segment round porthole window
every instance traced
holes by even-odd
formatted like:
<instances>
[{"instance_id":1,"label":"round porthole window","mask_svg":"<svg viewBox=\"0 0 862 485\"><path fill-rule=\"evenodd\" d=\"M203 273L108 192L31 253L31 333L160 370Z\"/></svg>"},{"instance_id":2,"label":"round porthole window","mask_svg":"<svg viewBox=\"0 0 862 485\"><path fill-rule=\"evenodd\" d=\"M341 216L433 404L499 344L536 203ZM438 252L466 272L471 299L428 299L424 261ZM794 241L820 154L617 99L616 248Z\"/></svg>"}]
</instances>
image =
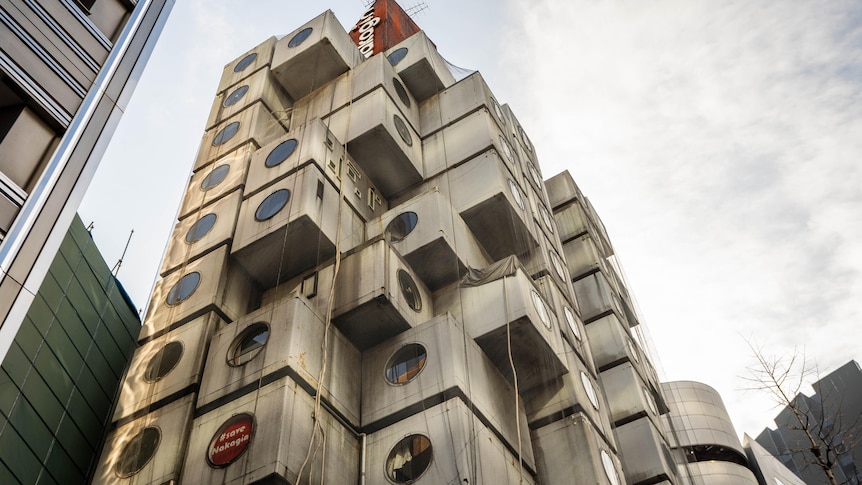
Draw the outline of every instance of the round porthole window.
<instances>
[{"instance_id":1,"label":"round porthole window","mask_svg":"<svg viewBox=\"0 0 862 485\"><path fill-rule=\"evenodd\" d=\"M313 28L307 27L296 34L288 43L288 47L293 48L298 46L304 42L311 34L313 32Z\"/></svg>"},{"instance_id":2,"label":"round porthole window","mask_svg":"<svg viewBox=\"0 0 862 485\"><path fill-rule=\"evenodd\" d=\"M566 270L562 263L559 256L554 249L549 249L549 257L551 261L553 267L559 278L565 281L566 279Z\"/></svg>"},{"instance_id":3,"label":"round porthole window","mask_svg":"<svg viewBox=\"0 0 862 485\"><path fill-rule=\"evenodd\" d=\"M408 95L406 90L399 80L395 78L392 79L395 89L396 93L401 101L405 106L409 108L411 106L411 102Z\"/></svg>"},{"instance_id":4,"label":"round porthole window","mask_svg":"<svg viewBox=\"0 0 862 485\"><path fill-rule=\"evenodd\" d=\"M230 123L217 133L212 142L213 146L216 146L224 144L237 134L240 126L240 122L235 121Z\"/></svg>"},{"instance_id":5,"label":"round porthole window","mask_svg":"<svg viewBox=\"0 0 862 485\"><path fill-rule=\"evenodd\" d=\"M506 124L506 120L501 108L499 104L495 98L491 97L491 103L495 114L504 126Z\"/></svg>"},{"instance_id":6,"label":"round porthole window","mask_svg":"<svg viewBox=\"0 0 862 485\"><path fill-rule=\"evenodd\" d=\"M211 213L203 216L190 227L185 238L186 242L190 244L197 242L212 230L217 219L217 214Z\"/></svg>"},{"instance_id":7,"label":"round porthole window","mask_svg":"<svg viewBox=\"0 0 862 485\"><path fill-rule=\"evenodd\" d=\"M115 471L118 476L122 478L127 478L136 474L142 470L152 458L157 450L160 443L161 433L159 429L155 427L146 427L136 435L125 445L115 465Z\"/></svg>"},{"instance_id":8,"label":"round porthole window","mask_svg":"<svg viewBox=\"0 0 862 485\"><path fill-rule=\"evenodd\" d=\"M409 306L416 312L421 311L422 305L421 296L417 287L412 277L404 269L398 269L397 276L402 295Z\"/></svg>"},{"instance_id":9,"label":"round porthole window","mask_svg":"<svg viewBox=\"0 0 862 485\"><path fill-rule=\"evenodd\" d=\"M238 459L245 451L251 442L254 432L254 417L247 413L240 413L229 418L215 433L209 445L206 459L209 465L216 468L221 468L229 465Z\"/></svg>"},{"instance_id":10,"label":"round porthole window","mask_svg":"<svg viewBox=\"0 0 862 485\"><path fill-rule=\"evenodd\" d=\"M639 358L638 353L636 347L633 342L629 337L627 340L627 344L629 351L634 359L635 363L639 363Z\"/></svg>"},{"instance_id":11,"label":"round porthole window","mask_svg":"<svg viewBox=\"0 0 862 485\"><path fill-rule=\"evenodd\" d=\"M518 126L518 129L521 139L523 142L528 151L532 151L532 146L525 132L521 126Z\"/></svg>"},{"instance_id":12,"label":"round porthole window","mask_svg":"<svg viewBox=\"0 0 862 485\"><path fill-rule=\"evenodd\" d=\"M269 326L261 321L250 326L246 329L235 339L230 348L228 354L228 364L232 366L240 366L245 364L251 360L259 354L267 343L269 334Z\"/></svg>"},{"instance_id":13,"label":"round porthole window","mask_svg":"<svg viewBox=\"0 0 862 485\"><path fill-rule=\"evenodd\" d=\"M288 189L281 189L274 192L264 199L258 207L255 213L255 219L260 222L267 220L275 215L285 206L289 199L290 193Z\"/></svg>"},{"instance_id":14,"label":"round porthole window","mask_svg":"<svg viewBox=\"0 0 862 485\"><path fill-rule=\"evenodd\" d=\"M528 171L533 181L539 190L542 190L543 185L541 177L538 172L536 168L532 163L528 161L527 163L528 167Z\"/></svg>"},{"instance_id":15,"label":"round porthole window","mask_svg":"<svg viewBox=\"0 0 862 485\"><path fill-rule=\"evenodd\" d=\"M427 353L425 348L421 345L417 343L412 343L404 346L399 349L391 356L386 365L385 376L387 381L392 384L400 385L411 381L419 374L424 367L427 359Z\"/></svg>"},{"instance_id":16,"label":"round porthole window","mask_svg":"<svg viewBox=\"0 0 862 485\"><path fill-rule=\"evenodd\" d=\"M655 400L653 396L646 387L642 387L642 390L644 398L650 411L655 415L659 414Z\"/></svg>"},{"instance_id":17,"label":"round porthole window","mask_svg":"<svg viewBox=\"0 0 862 485\"><path fill-rule=\"evenodd\" d=\"M264 163L265 167L270 168L274 167L282 163L293 154L298 144L296 139L291 138L282 142L273 149L267 156Z\"/></svg>"},{"instance_id":18,"label":"round porthole window","mask_svg":"<svg viewBox=\"0 0 862 485\"><path fill-rule=\"evenodd\" d=\"M249 85L243 85L231 92L225 99L223 103L223 107L229 107L235 104L245 96L249 89Z\"/></svg>"},{"instance_id":19,"label":"round porthole window","mask_svg":"<svg viewBox=\"0 0 862 485\"><path fill-rule=\"evenodd\" d=\"M170 306L176 305L188 299L195 291L200 283L201 277L200 272L192 272L183 276L170 290L166 298L166 303Z\"/></svg>"},{"instance_id":20,"label":"round porthole window","mask_svg":"<svg viewBox=\"0 0 862 485\"><path fill-rule=\"evenodd\" d=\"M149 382L155 382L161 379L176 367L183 353L183 346L181 342L173 341L168 343L155 354L151 358L147 365L144 375L144 379Z\"/></svg>"},{"instance_id":21,"label":"round porthole window","mask_svg":"<svg viewBox=\"0 0 862 485\"><path fill-rule=\"evenodd\" d=\"M602 464L605 474L609 481L611 485L620 485L620 480L615 466L613 460L609 454L606 450L602 449L600 453Z\"/></svg>"},{"instance_id":22,"label":"round porthole window","mask_svg":"<svg viewBox=\"0 0 862 485\"><path fill-rule=\"evenodd\" d=\"M546 328L551 329L551 323L547 308L542 298L536 290L532 290L531 295L534 306L539 315L539 317L543 324Z\"/></svg>"},{"instance_id":23,"label":"round porthole window","mask_svg":"<svg viewBox=\"0 0 862 485\"><path fill-rule=\"evenodd\" d=\"M563 310L564 316L568 326L577 340L580 341L582 340L582 335L579 327L572 311L569 307L565 306Z\"/></svg>"},{"instance_id":24,"label":"round porthole window","mask_svg":"<svg viewBox=\"0 0 862 485\"><path fill-rule=\"evenodd\" d=\"M399 242L409 235L414 229L418 222L418 215L414 212L404 212L395 217L387 226L384 233L387 240L391 243L395 243Z\"/></svg>"},{"instance_id":25,"label":"round porthole window","mask_svg":"<svg viewBox=\"0 0 862 485\"><path fill-rule=\"evenodd\" d=\"M508 143L502 135L500 135L500 141L504 154L509 162L512 163L514 162L513 154L511 148Z\"/></svg>"},{"instance_id":26,"label":"round porthole window","mask_svg":"<svg viewBox=\"0 0 862 485\"><path fill-rule=\"evenodd\" d=\"M539 209L542 220L544 224L550 233L553 234L554 232L553 221L552 223L551 217L547 209L543 205L539 205Z\"/></svg>"},{"instance_id":27,"label":"round porthole window","mask_svg":"<svg viewBox=\"0 0 862 485\"><path fill-rule=\"evenodd\" d=\"M407 146L412 146L412 137L406 125L402 119L397 115L393 115L393 122L399 135L404 142Z\"/></svg>"},{"instance_id":28,"label":"round porthole window","mask_svg":"<svg viewBox=\"0 0 862 485\"><path fill-rule=\"evenodd\" d=\"M402 47L402 48L397 49L388 55L387 58L391 65L395 65L405 58L408 52L407 48Z\"/></svg>"},{"instance_id":29,"label":"round porthole window","mask_svg":"<svg viewBox=\"0 0 862 485\"><path fill-rule=\"evenodd\" d=\"M206 191L220 184L226 177L230 169L230 165L224 164L212 170L203 180L200 187L202 191Z\"/></svg>"},{"instance_id":30,"label":"round porthole window","mask_svg":"<svg viewBox=\"0 0 862 485\"><path fill-rule=\"evenodd\" d=\"M255 61L257 57L257 53L251 53L246 56L237 63L234 68L234 73L239 73L247 68Z\"/></svg>"},{"instance_id":31,"label":"round porthole window","mask_svg":"<svg viewBox=\"0 0 862 485\"><path fill-rule=\"evenodd\" d=\"M414 483L428 468L432 459L432 446L429 438L423 435L414 434L404 438L396 444L390 452L386 462L386 475L388 479L396 483Z\"/></svg>"},{"instance_id":32,"label":"round porthole window","mask_svg":"<svg viewBox=\"0 0 862 485\"><path fill-rule=\"evenodd\" d=\"M514 181L508 178L508 184L512 195L516 203L521 210L525 210L525 205L522 194Z\"/></svg>"},{"instance_id":33,"label":"round porthole window","mask_svg":"<svg viewBox=\"0 0 862 485\"><path fill-rule=\"evenodd\" d=\"M581 378L582 384L589 400L593 407L598 410L599 408L599 403L597 394L594 386L588 375L585 372L581 371Z\"/></svg>"}]
</instances>

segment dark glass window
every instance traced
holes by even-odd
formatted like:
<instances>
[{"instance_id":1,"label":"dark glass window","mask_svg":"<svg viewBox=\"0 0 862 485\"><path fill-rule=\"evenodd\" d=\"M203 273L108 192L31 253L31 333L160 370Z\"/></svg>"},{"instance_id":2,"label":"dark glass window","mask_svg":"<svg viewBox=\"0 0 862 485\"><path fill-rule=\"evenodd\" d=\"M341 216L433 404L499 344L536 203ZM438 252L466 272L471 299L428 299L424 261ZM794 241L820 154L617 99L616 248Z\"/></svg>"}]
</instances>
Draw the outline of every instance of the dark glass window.
<instances>
[{"instance_id":1,"label":"dark glass window","mask_svg":"<svg viewBox=\"0 0 862 485\"><path fill-rule=\"evenodd\" d=\"M414 212L404 212L395 217L387 226L384 234L387 240L391 243L396 243L402 240L414 230L418 222L418 215Z\"/></svg>"},{"instance_id":2,"label":"dark glass window","mask_svg":"<svg viewBox=\"0 0 862 485\"><path fill-rule=\"evenodd\" d=\"M129 441L124 448L115 466L115 470L118 476L125 478L132 476L142 470L154 455L159 445L161 437L161 433L159 429L155 427L147 427Z\"/></svg>"},{"instance_id":3,"label":"dark glass window","mask_svg":"<svg viewBox=\"0 0 862 485\"><path fill-rule=\"evenodd\" d=\"M298 143L296 139L291 138L277 145L267 156L265 160L265 165L268 169L274 167L280 164L294 153Z\"/></svg>"},{"instance_id":4,"label":"dark glass window","mask_svg":"<svg viewBox=\"0 0 862 485\"><path fill-rule=\"evenodd\" d=\"M426 436L415 434L406 437L397 443L390 452L386 462L386 473L388 478L396 483L412 483L426 471L430 464L432 457L432 445Z\"/></svg>"},{"instance_id":5,"label":"dark glass window","mask_svg":"<svg viewBox=\"0 0 862 485\"><path fill-rule=\"evenodd\" d=\"M419 374L424 367L427 359L427 353L425 348L421 345L417 343L412 343L402 347L393 354L387 362L385 374L387 381L393 384L404 384L410 381Z\"/></svg>"},{"instance_id":6,"label":"dark glass window","mask_svg":"<svg viewBox=\"0 0 862 485\"><path fill-rule=\"evenodd\" d=\"M404 121L397 115L393 115L393 121L395 125L397 131L399 135L402 139L408 146L412 146L412 137Z\"/></svg>"},{"instance_id":7,"label":"dark glass window","mask_svg":"<svg viewBox=\"0 0 862 485\"><path fill-rule=\"evenodd\" d=\"M404 59L408 53L408 49L403 47L398 49L397 49L388 55L387 58L389 60L390 64L394 66Z\"/></svg>"},{"instance_id":8,"label":"dark glass window","mask_svg":"<svg viewBox=\"0 0 862 485\"><path fill-rule=\"evenodd\" d=\"M397 276L401 292L407 303L415 312L419 312L421 310L422 306L421 296L417 287L412 277L407 272L402 269L398 269Z\"/></svg>"},{"instance_id":9,"label":"dark glass window","mask_svg":"<svg viewBox=\"0 0 862 485\"><path fill-rule=\"evenodd\" d=\"M226 143L228 141L237 134L240 126L240 122L234 121L229 124L222 129L214 138L212 144L216 146Z\"/></svg>"},{"instance_id":10,"label":"dark glass window","mask_svg":"<svg viewBox=\"0 0 862 485\"><path fill-rule=\"evenodd\" d=\"M158 381L174 369L182 357L183 351L183 346L181 342L173 341L168 343L155 354L151 358L147 365L144 377L146 381L153 382Z\"/></svg>"},{"instance_id":11,"label":"dark glass window","mask_svg":"<svg viewBox=\"0 0 862 485\"><path fill-rule=\"evenodd\" d=\"M166 303L169 305L176 305L188 299L194 292L197 288L200 282L201 276L199 272L193 272L185 275L177 282L169 292L166 298Z\"/></svg>"},{"instance_id":12,"label":"dark glass window","mask_svg":"<svg viewBox=\"0 0 862 485\"><path fill-rule=\"evenodd\" d=\"M288 47L293 48L298 46L304 42L311 34L313 31L312 27L307 27L296 34L288 43Z\"/></svg>"},{"instance_id":13,"label":"dark glass window","mask_svg":"<svg viewBox=\"0 0 862 485\"><path fill-rule=\"evenodd\" d=\"M257 57L257 53L251 53L246 56L237 63L234 68L234 72L239 73L247 68L255 61Z\"/></svg>"},{"instance_id":14,"label":"dark glass window","mask_svg":"<svg viewBox=\"0 0 862 485\"><path fill-rule=\"evenodd\" d=\"M231 92L224 101L223 104L224 107L229 107L235 104L245 96L249 89L249 85L243 85Z\"/></svg>"},{"instance_id":15,"label":"dark glass window","mask_svg":"<svg viewBox=\"0 0 862 485\"><path fill-rule=\"evenodd\" d=\"M274 216L285 206L289 199L290 193L288 189L281 189L272 193L262 201L255 213L255 219L258 221L264 221Z\"/></svg>"},{"instance_id":16,"label":"dark glass window","mask_svg":"<svg viewBox=\"0 0 862 485\"><path fill-rule=\"evenodd\" d=\"M252 325L241 333L230 347L228 358L228 364L232 366L240 366L246 364L260 353L266 344L269 334L269 328L267 323L259 322Z\"/></svg>"},{"instance_id":17,"label":"dark glass window","mask_svg":"<svg viewBox=\"0 0 862 485\"><path fill-rule=\"evenodd\" d=\"M217 215L213 213L209 213L202 217L189 228L185 238L186 242L190 244L197 242L210 232L217 220Z\"/></svg>"},{"instance_id":18,"label":"dark glass window","mask_svg":"<svg viewBox=\"0 0 862 485\"><path fill-rule=\"evenodd\" d=\"M217 167L210 172L204 179L201 184L201 190L206 191L216 186L222 182L226 177L230 169L230 165L224 164Z\"/></svg>"},{"instance_id":19,"label":"dark glass window","mask_svg":"<svg viewBox=\"0 0 862 485\"><path fill-rule=\"evenodd\" d=\"M397 78L393 78L393 82L395 89L396 93L404 105L409 108L411 106L411 102L408 95L406 90L399 80Z\"/></svg>"}]
</instances>

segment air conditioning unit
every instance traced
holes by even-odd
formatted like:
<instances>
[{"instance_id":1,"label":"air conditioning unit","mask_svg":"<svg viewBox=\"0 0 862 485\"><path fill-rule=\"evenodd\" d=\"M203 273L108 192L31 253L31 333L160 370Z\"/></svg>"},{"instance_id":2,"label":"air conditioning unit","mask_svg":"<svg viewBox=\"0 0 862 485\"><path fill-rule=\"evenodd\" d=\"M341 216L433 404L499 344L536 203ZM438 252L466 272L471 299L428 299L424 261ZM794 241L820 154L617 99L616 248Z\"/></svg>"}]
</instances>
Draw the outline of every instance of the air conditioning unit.
<instances>
[{"instance_id":1,"label":"air conditioning unit","mask_svg":"<svg viewBox=\"0 0 862 485\"><path fill-rule=\"evenodd\" d=\"M596 367L600 370L606 369L627 361L638 367L644 358L642 352L632 338L627 326L623 324L615 314L611 313L592 322L586 326L586 330Z\"/></svg>"},{"instance_id":2,"label":"air conditioning unit","mask_svg":"<svg viewBox=\"0 0 862 485\"><path fill-rule=\"evenodd\" d=\"M342 141L348 151L387 199L411 186L421 181L424 171L422 161L422 143L417 133L404 118L399 108L382 87L377 89L354 101L347 107L335 112L324 120L336 138Z\"/></svg>"},{"instance_id":3,"label":"air conditioning unit","mask_svg":"<svg viewBox=\"0 0 862 485\"><path fill-rule=\"evenodd\" d=\"M208 118L206 124L208 130L217 124L235 115L258 101L262 102L272 113L286 125L288 124L290 109L293 103L284 91L269 69L260 69L216 96Z\"/></svg>"},{"instance_id":4,"label":"air conditioning unit","mask_svg":"<svg viewBox=\"0 0 862 485\"><path fill-rule=\"evenodd\" d=\"M661 433L651 419L644 417L616 427L614 433L619 447L622 465L628 483L658 483L664 479L674 484L677 480L676 465L665 440ZM740 483L734 479L733 483Z\"/></svg>"},{"instance_id":5,"label":"air conditioning unit","mask_svg":"<svg viewBox=\"0 0 862 485\"><path fill-rule=\"evenodd\" d=\"M505 130L508 120L500 104L491 92L480 73L477 71L447 88L422 104L420 111L421 136L424 138L446 127L477 110L483 110L489 113L501 132Z\"/></svg>"},{"instance_id":6,"label":"air conditioning unit","mask_svg":"<svg viewBox=\"0 0 862 485\"><path fill-rule=\"evenodd\" d=\"M114 423L141 411L147 412L150 406L157 403L161 406L185 395L195 392L203 370L203 365L211 335L221 320L211 313L195 319L188 323L157 338L149 340L136 350L132 357L126 374L124 378L113 416Z\"/></svg>"},{"instance_id":7,"label":"air conditioning unit","mask_svg":"<svg viewBox=\"0 0 862 485\"><path fill-rule=\"evenodd\" d=\"M637 371L631 362L625 362L601 372L602 388L608 401L610 418L613 423L622 423L645 417L654 421L660 426L660 411L651 387Z\"/></svg>"},{"instance_id":8,"label":"air conditioning unit","mask_svg":"<svg viewBox=\"0 0 862 485\"><path fill-rule=\"evenodd\" d=\"M289 375L307 389L317 390L323 358L321 346L324 339L325 319L312 309L304 297L288 295L275 303L267 305L216 332L213 337L197 404L197 408L207 410L217 407L248 388L256 386L260 380L269 381L274 376ZM361 354L333 326L329 331L327 353L327 370L321 390L323 399L341 416L354 426L359 426Z\"/></svg>"},{"instance_id":9,"label":"air conditioning unit","mask_svg":"<svg viewBox=\"0 0 862 485\"><path fill-rule=\"evenodd\" d=\"M253 143L249 143L222 157L192 174L188 187L180 209L178 219L182 220L206 206L235 191L244 187L249 161L256 149Z\"/></svg>"},{"instance_id":10,"label":"air conditioning unit","mask_svg":"<svg viewBox=\"0 0 862 485\"><path fill-rule=\"evenodd\" d=\"M385 52L387 58L417 101L422 102L455 83L455 79L448 67L447 63L438 52L435 46L421 30Z\"/></svg>"},{"instance_id":11,"label":"air conditioning unit","mask_svg":"<svg viewBox=\"0 0 862 485\"><path fill-rule=\"evenodd\" d=\"M249 51L241 55L233 61L227 64L224 69L216 92L221 93L231 87L235 87L238 83L264 67L268 67L271 62L274 48L278 39L273 36Z\"/></svg>"},{"instance_id":12,"label":"air conditioning unit","mask_svg":"<svg viewBox=\"0 0 862 485\"><path fill-rule=\"evenodd\" d=\"M306 270L321 264L334 256L337 233L341 229L343 247L350 248L364 240L364 225L357 215L350 210L339 211L339 194L316 165L308 165L245 200L241 205L236 234L232 248L232 255L236 260L262 288L268 289Z\"/></svg>"},{"instance_id":13,"label":"air conditioning unit","mask_svg":"<svg viewBox=\"0 0 862 485\"><path fill-rule=\"evenodd\" d=\"M577 477L577 483L587 483L620 485L626 483L635 483L626 481L614 445L601 437L586 416L581 413L575 413L565 418L555 421L545 426L531 430L532 438L536 451L537 467L539 483L553 483L561 477Z\"/></svg>"},{"instance_id":14,"label":"air conditioning unit","mask_svg":"<svg viewBox=\"0 0 862 485\"><path fill-rule=\"evenodd\" d=\"M160 272L163 277L172 272L212 251L218 247L230 243L233 237L241 200L241 191L234 191L233 193L190 215L177 223L175 227L165 254Z\"/></svg>"},{"instance_id":15,"label":"air conditioning unit","mask_svg":"<svg viewBox=\"0 0 862 485\"><path fill-rule=\"evenodd\" d=\"M505 442L510 449L517 449L519 424L522 441L522 460L534 470L535 464L522 402L517 405L514 389L473 340L465 336L463 327L450 314L445 314L395 336L365 352L362 359L362 426L366 433L373 433L423 409L425 403L443 401L454 395L462 396L473 404L475 413L482 415L494 434Z\"/></svg>"},{"instance_id":16,"label":"air conditioning unit","mask_svg":"<svg viewBox=\"0 0 862 485\"><path fill-rule=\"evenodd\" d=\"M211 411L197 417L193 423L184 465L181 483L300 483L298 475L308 455L301 483L320 483L330 485L340 485L358 482L360 452L357 436L324 408L315 409L315 399L288 376L263 385ZM317 445L309 446L313 434L316 438Z\"/></svg>"},{"instance_id":17,"label":"air conditioning unit","mask_svg":"<svg viewBox=\"0 0 862 485\"><path fill-rule=\"evenodd\" d=\"M325 85L361 62L361 55L353 41L338 21L330 9L279 40L275 46L272 64L273 73L293 100L298 100L320 87Z\"/></svg>"},{"instance_id":18,"label":"air conditioning unit","mask_svg":"<svg viewBox=\"0 0 862 485\"><path fill-rule=\"evenodd\" d=\"M370 485L384 485L392 483L408 483L419 485L462 484L535 484L534 472L526 463L519 467L518 450L509 449L472 411L461 399L453 398L368 435L366 454L366 483Z\"/></svg>"},{"instance_id":19,"label":"air conditioning unit","mask_svg":"<svg viewBox=\"0 0 862 485\"><path fill-rule=\"evenodd\" d=\"M182 462L193 418L193 395L189 395L159 409L118 427L108 435L96 470L91 483L100 485L106 484L160 485L178 480L182 469Z\"/></svg>"},{"instance_id":20,"label":"air conditioning unit","mask_svg":"<svg viewBox=\"0 0 862 485\"><path fill-rule=\"evenodd\" d=\"M468 268L481 268L487 266L491 261L459 215L455 213L448 201L435 187L427 192L400 204L394 209L369 222L367 226L368 237L373 238L382 235L398 253L402 256L425 284L433 291L451 283L458 281Z\"/></svg>"},{"instance_id":21,"label":"air conditioning unit","mask_svg":"<svg viewBox=\"0 0 862 485\"><path fill-rule=\"evenodd\" d=\"M262 102L255 102L252 106L223 121L206 131L197 154L193 171L197 171L206 165L248 143L252 143L255 149L286 133L286 124L279 118L280 114L271 112L269 108Z\"/></svg>"},{"instance_id":22,"label":"air conditioning unit","mask_svg":"<svg viewBox=\"0 0 862 485\"><path fill-rule=\"evenodd\" d=\"M335 324L356 347L363 350L387 340L397 334L431 319L434 315L431 293L409 266L385 240L381 239L362 247L343 257L336 282L335 299L332 305L332 319Z\"/></svg>"},{"instance_id":23,"label":"air conditioning unit","mask_svg":"<svg viewBox=\"0 0 862 485\"><path fill-rule=\"evenodd\" d=\"M227 247L223 246L198 259L191 262L161 279L156 283L141 333L141 339L159 335L168 329L174 328L207 312L214 311L229 323L244 313L253 295L254 289L252 283L242 271L228 263Z\"/></svg>"}]
</instances>

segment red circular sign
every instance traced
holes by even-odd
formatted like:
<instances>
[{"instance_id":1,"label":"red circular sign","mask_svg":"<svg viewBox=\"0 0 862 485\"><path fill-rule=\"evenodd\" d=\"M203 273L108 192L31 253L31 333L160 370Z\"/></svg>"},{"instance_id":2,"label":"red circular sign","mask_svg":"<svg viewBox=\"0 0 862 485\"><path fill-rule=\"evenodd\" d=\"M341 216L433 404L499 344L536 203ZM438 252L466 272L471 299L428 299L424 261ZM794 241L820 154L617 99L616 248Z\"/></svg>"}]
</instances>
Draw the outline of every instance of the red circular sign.
<instances>
[{"instance_id":1,"label":"red circular sign","mask_svg":"<svg viewBox=\"0 0 862 485\"><path fill-rule=\"evenodd\" d=\"M246 413L242 413L234 416L227 420L219 429L212 438L207 454L207 462L214 467L223 467L229 465L242 455L250 443L253 435L254 427L254 419L252 415Z\"/></svg>"}]
</instances>

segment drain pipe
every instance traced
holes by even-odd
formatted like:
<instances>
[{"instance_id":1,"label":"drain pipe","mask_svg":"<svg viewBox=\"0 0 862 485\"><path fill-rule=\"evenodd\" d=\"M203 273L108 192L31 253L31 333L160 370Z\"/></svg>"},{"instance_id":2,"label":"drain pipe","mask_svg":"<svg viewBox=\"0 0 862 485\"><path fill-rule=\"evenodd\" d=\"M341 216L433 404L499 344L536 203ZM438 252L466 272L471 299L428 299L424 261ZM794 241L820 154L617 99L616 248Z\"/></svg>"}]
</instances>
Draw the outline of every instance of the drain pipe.
<instances>
[{"instance_id":1,"label":"drain pipe","mask_svg":"<svg viewBox=\"0 0 862 485\"><path fill-rule=\"evenodd\" d=\"M367 437L366 433L360 433L361 444L360 467L359 485L365 485L366 481L366 437Z\"/></svg>"}]
</instances>

